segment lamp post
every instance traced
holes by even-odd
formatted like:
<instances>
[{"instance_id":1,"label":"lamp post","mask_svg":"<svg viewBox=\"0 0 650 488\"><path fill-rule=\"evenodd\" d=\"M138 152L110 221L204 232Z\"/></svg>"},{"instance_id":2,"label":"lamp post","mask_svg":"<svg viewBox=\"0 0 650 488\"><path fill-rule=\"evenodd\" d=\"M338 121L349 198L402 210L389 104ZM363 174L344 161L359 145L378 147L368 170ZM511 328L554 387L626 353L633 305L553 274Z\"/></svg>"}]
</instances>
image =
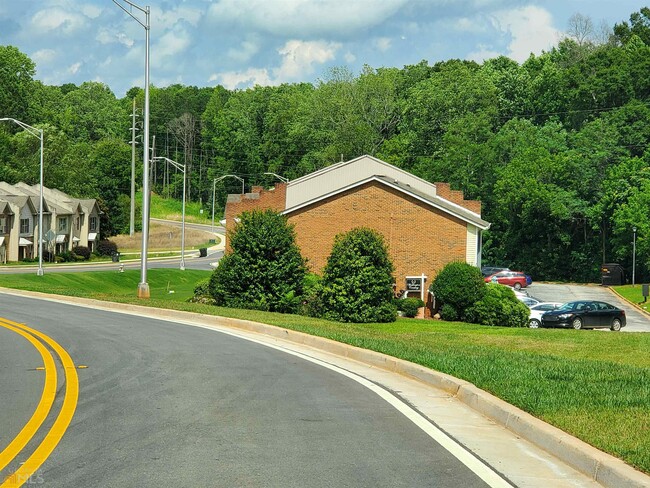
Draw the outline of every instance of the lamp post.
<instances>
[{"instance_id":1,"label":"lamp post","mask_svg":"<svg viewBox=\"0 0 650 488\"><path fill-rule=\"evenodd\" d=\"M234 175L228 174L214 179L213 182L212 206L212 233L214 233L214 224L215 202L215 197L216 183L228 177L236 178L237 180L241 181L242 185L242 196L244 193L244 186L245 182L241 177Z\"/></svg>"},{"instance_id":2,"label":"lamp post","mask_svg":"<svg viewBox=\"0 0 650 488\"><path fill-rule=\"evenodd\" d=\"M636 233L637 229L635 225L632 230L633 230L633 254L632 275L632 284L634 287L635 283L635 268L636 240Z\"/></svg>"},{"instance_id":3,"label":"lamp post","mask_svg":"<svg viewBox=\"0 0 650 488\"><path fill-rule=\"evenodd\" d=\"M13 118L0 118L0 121L10 121L15 123L32 135L40 139L40 176L39 209L39 221L38 244L38 252L39 262L37 272L37 276L43 276L44 273L42 261L43 249L43 215L44 197L43 182L44 178L43 174L44 150L44 144L43 129L37 129L25 123Z\"/></svg>"},{"instance_id":4,"label":"lamp post","mask_svg":"<svg viewBox=\"0 0 650 488\"><path fill-rule=\"evenodd\" d=\"M153 160L158 160L165 161L172 165L183 173L183 186L182 209L182 225L181 248L181 253L180 270L185 270L184 252L185 248L185 217L186 185L186 165L178 163L166 157L161 156L153 157Z\"/></svg>"},{"instance_id":5,"label":"lamp post","mask_svg":"<svg viewBox=\"0 0 650 488\"><path fill-rule=\"evenodd\" d=\"M275 173L269 172L265 172L264 175L269 175L274 176L278 179L284 183L288 183L289 181L289 179L281 176Z\"/></svg>"},{"instance_id":6,"label":"lamp post","mask_svg":"<svg viewBox=\"0 0 650 488\"><path fill-rule=\"evenodd\" d=\"M142 26L145 30L145 68L144 91L144 126L143 149L143 193L142 216L142 235L141 258L141 280L138 286L138 298L150 298L150 292L149 285L147 281L147 262L149 227L149 213L150 209L149 194L150 191L149 186L149 69L150 7L147 6L143 8L127 0L113 0L113 2ZM133 7L145 15L145 21L143 22L132 13ZM120 2L128 4L131 8L127 9Z\"/></svg>"}]
</instances>

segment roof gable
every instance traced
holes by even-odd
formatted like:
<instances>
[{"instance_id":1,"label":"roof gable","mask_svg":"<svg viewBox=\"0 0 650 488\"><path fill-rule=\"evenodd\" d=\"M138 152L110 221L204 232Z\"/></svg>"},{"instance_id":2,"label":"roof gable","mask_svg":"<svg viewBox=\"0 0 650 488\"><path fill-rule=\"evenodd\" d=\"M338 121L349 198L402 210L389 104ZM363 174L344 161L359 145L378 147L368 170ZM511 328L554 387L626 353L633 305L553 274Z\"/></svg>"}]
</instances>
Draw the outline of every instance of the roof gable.
<instances>
[{"instance_id":1,"label":"roof gable","mask_svg":"<svg viewBox=\"0 0 650 488\"><path fill-rule=\"evenodd\" d=\"M424 193L408 185L396 180L383 176L374 175L346 186L342 186L333 191L322 194L312 199L287 208L283 213L289 214L308 206L316 204L326 199L340 194L373 181L394 189L419 201L429 206L477 227L482 230L488 229L490 225L488 222L480 218L480 215L452 202L437 196Z\"/></svg>"}]
</instances>

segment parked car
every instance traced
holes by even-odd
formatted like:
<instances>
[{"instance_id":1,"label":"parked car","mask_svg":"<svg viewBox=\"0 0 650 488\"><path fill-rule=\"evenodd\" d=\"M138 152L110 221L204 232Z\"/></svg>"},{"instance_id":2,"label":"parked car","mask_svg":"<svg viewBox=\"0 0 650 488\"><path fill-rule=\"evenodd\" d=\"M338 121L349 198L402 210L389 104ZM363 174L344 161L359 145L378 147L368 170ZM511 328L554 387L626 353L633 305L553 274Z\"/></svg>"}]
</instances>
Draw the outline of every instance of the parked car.
<instances>
[{"instance_id":1,"label":"parked car","mask_svg":"<svg viewBox=\"0 0 650 488\"><path fill-rule=\"evenodd\" d=\"M505 267L500 267L484 266L481 268L481 272L484 278L492 275L501 271L509 271L509 268Z\"/></svg>"},{"instance_id":2,"label":"parked car","mask_svg":"<svg viewBox=\"0 0 650 488\"><path fill-rule=\"evenodd\" d=\"M495 282L500 284L507 285L512 287L516 290L519 290L528 286L528 282L525 274L521 272L507 270L509 271L501 271L492 275L485 277L485 282Z\"/></svg>"},{"instance_id":3,"label":"parked car","mask_svg":"<svg viewBox=\"0 0 650 488\"><path fill-rule=\"evenodd\" d=\"M531 307L541 302L537 299L532 297L526 296L516 295L517 298L530 308Z\"/></svg>"},{"instance_id":4,"label":"parked car","mask_svg":"<svg viewBox=\"0 0 650 488\"><path fill-rule=\"evenodd\" d=\"M541 327L571 327L577 330L585 328L609 328L614 331L618 331L626 325L626 318L625 311L605 302L589 300L567 302L557 309L552 311L545 312L541 318Z\"/></svg>"},{"instance_id":5,"label":"parked car","mask_svg":"<svg viewBox=\"0 0 650 488\"><path fill-rule=\"evenodd\" d=\"M534 328L540 327L541 323L541 318L544 313L550 311L554 310L562 306L562 303L558 302L538 302L530 307L529 323L529 327Z\"/></svg>"}]
</instances>

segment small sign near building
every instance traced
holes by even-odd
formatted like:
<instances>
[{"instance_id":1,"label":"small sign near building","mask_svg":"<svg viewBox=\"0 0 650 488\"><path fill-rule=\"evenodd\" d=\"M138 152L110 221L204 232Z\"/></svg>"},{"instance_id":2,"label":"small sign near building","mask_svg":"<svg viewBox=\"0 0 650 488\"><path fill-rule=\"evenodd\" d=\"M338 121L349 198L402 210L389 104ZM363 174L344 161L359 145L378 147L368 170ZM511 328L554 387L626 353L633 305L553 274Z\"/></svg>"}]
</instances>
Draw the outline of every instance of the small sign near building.
<instances>
[{"instance_id":1,"label":"small sign near building","mask_svg":"<svg viewBox=\"0 0 650 488\"><path fill-rule=\"evenodd\" d=\"M405 276L405 282L407 295L411 293L417 293L420 295L420 299L424 302L425 290L425 284L427 277L423 274L419 276Z\"/></svg>"},{"instance_id":2,"label":"small sign near building","mask_svg":"<svg viewBox=\"0 0 650 488\"><path fill-rule=\"evenodd\" d=\"M411 292L421 292L423 285L423 281L422 276L412 277L406 276L406 291Z\"/></svg>"}]
</instances>

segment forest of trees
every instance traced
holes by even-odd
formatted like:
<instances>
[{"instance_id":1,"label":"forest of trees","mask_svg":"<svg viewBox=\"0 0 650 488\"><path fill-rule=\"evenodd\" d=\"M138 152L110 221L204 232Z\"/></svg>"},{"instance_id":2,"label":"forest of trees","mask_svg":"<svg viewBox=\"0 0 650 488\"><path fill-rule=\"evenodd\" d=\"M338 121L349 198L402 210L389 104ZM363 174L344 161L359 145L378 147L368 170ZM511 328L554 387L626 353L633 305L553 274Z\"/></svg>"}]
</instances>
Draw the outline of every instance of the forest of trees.
<instances>
[{"instance_id":1,"label":"forest of trees","mask_svg":"<svg viewBox=\"0 0 650 488\"><path fill-rule=\"evenodd\" d=\"M644 8L607 31L596 30L588 17L574 15L566 37L554 48L520 64L503 56L481 63L451 60L430 65L425 61L401 68L366 68L358 75L343 67L331 70L322 81L230 91L220 86L201 88L177 85L151 89L151 135L155 137L155 154L187 164L189 199L211 208L213 179L229 173L244 177L247 189L256 184L272 185L274 177L263 174L270 171L291 179L336 162L370 154L433 182L442 181L483 203L483 218L493 224L484 237L484 263L520 268L538 280L598 281L601 262L619 262L632 271L633 226L636 230L636 282L650 277L650 9ZM77 85L48 86L35 79L35 64L13 46L0 46L0 117L11 117L45 130L45 185L78 196L99 198L106 214L103 226L109 235L128 231L131 166L131 106L143 107L143 89L133 88L119 100L106 85L92 81ZM0 181L37 183L39 166L38 140L12 124L0 124ZM152 165L152 191L180 199L183 175L161 163ZM227 193L240 193L240 182L227 178L217 185L217 209L222 209Z\"/></svg>"}]
</instances>

